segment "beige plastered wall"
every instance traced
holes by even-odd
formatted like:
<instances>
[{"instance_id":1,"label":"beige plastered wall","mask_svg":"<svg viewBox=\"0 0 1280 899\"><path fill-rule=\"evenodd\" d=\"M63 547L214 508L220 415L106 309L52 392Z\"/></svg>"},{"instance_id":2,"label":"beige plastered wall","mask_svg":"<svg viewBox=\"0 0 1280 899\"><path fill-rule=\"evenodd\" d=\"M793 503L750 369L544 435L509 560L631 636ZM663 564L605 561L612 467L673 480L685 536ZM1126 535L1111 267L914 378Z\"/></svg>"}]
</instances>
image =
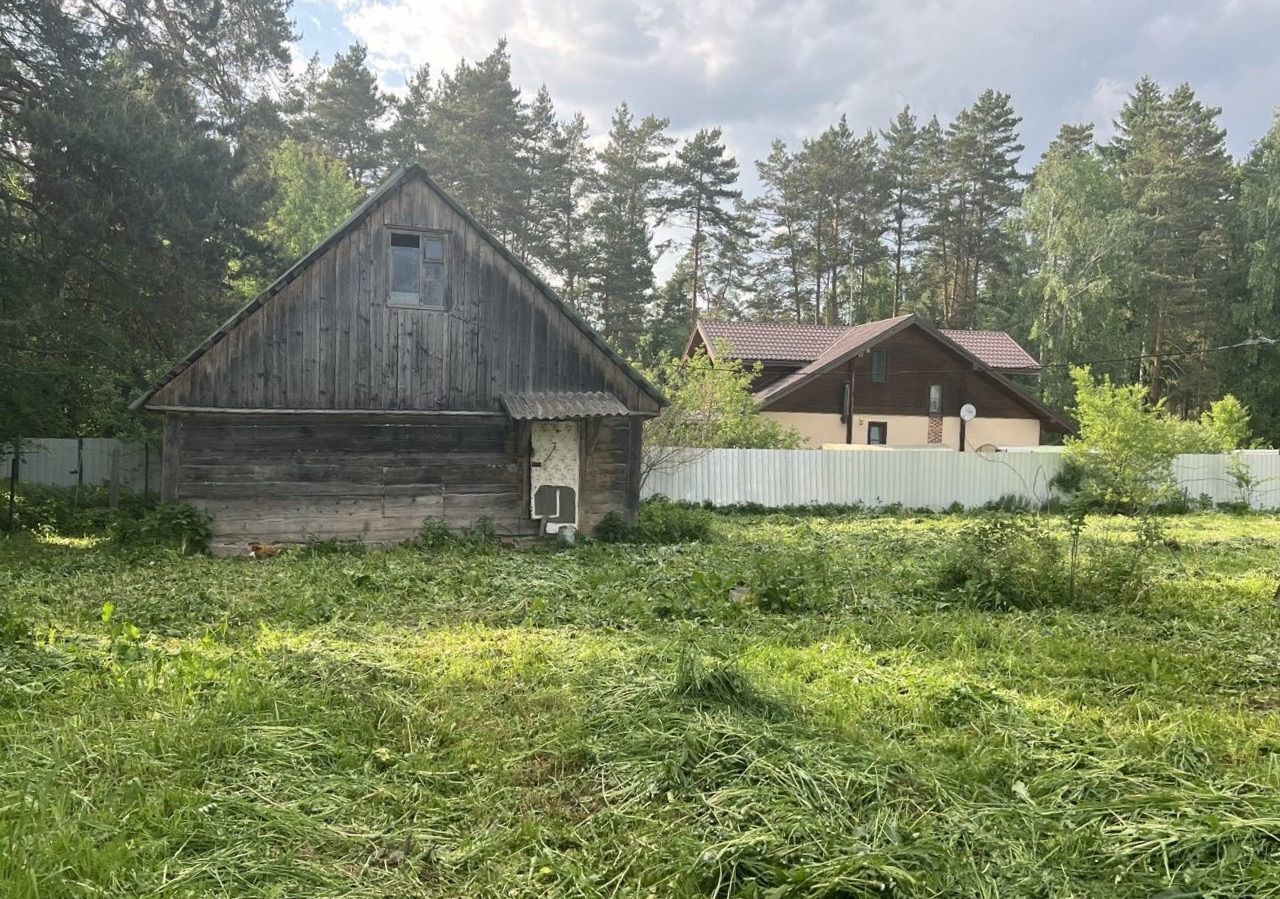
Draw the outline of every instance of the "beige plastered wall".
<instances>
[{"instance_id":1,"label":"beige plastered wall","mask_svg":"<svg viewBox=\"0 0 1280 899\"><path fill-rule=\"evenodd\" d=\"M825 443L845 443L846 428L839 414L786 412L778 412L764 411L762 416L779 422L782 426L794 428L804 439L807 448L818 448Z\"/></svg>"},{"instance_id":2,"label":"beige plastered wall","mask_svg":"<svg viewBox=\"0 0 1280 899\"><path fill-rule=\"evenodd\" d=\"M998 447L1015 446L1036 446L1040 444L1040 422L1036 419L1006 418L979 418L967 424L965 438L969 451L989 443ZM853 420L853 445L866 445L869 421L885 422L888 429L888 447L928 446L928 416L858 415ZM767 412L761 414L799 432L809 448L818 448L825 444L845 444L846 429L838 414L781 412ZM942 445L955 449L960 447L960 419L951 415L943 419Z\"/></svg>"},{"instance_id":3,"label":"beige plastered wall","mask_svg":"<svg viewBox=\"0 0 1280 899\"><path fill-rule=\"evenodd\" d=\"M1039 446L1041 431L1039 419L1009 418L985 418L979 417L966 426L966 443L968 449L976 449L986 444L1003 447Z\"/></svg>"}]
</instances>

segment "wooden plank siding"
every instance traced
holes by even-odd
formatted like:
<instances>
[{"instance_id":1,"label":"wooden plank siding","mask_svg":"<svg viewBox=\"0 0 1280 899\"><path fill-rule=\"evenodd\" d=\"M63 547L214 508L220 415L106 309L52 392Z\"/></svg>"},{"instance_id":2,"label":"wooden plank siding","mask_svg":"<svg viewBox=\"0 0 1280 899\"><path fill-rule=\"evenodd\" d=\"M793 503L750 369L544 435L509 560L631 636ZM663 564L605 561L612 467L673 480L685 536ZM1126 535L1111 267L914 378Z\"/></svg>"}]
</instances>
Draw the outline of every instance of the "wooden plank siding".
<instances>
[{"instance_id":1,"label":"wooden plank siding","mask_svg":"<svg viewBox=\"0 0 1280 899\"><path fill-rule=\"evenodd\" d=\"M628 520L634 521L639 503L641 461L639 455L640 436L642 432L642 421L634 419L603 419L593 439L588 427L581 459L579 527L590 533L603 517L611 511L616 512Z\"/></svg>"},{"instance_id":2,"label":"wooden plank siding","mask_svg":"<svg viewBox=\"0 0 1280 899\"><path fill-rule=\"evenodd\" d=\"M453 528L464 528L487 516L501 536L531 536L537 532L524 501L528 448L517 445L517 425L503 416L420 416L389 423L383 416L344 416L198 413L170 413L165 427L181 429L181 452L169 471L171 454L166 454L164 480L172 483L175 497L207 511L213 519L213 547L225 551L256 542L290 542L334 538L389 544L414 537L427 517L437 517Z\"/></svg>"},{"instance_id":3,"label":"wooden plank siding","mask_svg":"<svg viewBox=\"0 0 1280 899\"><path fill-rule=\"evenodd\" d=\"M408 177L325 253L151 397L150 406L284 409L497 410L501 392L530 390L611 391L632 411L657 412L656 402L534 283L489 244L425 180ZM393 305L388 302L389 231L396 226L439 228L448 232L448 303L445 311Z\"/></svg>"},{"instance_id":4,"label":"wooden plank siding","mask_svg":"<svg viewBox=\"0 0 1280 899\"><path fill-rule=\"evenodd\" d=\"M426 518L438 518L454 529L469 527L482 517L490 518L499 536L526 537L539 533L528 509L528 428L503 416L416 416L391 422L379 415L169 413L165 419L170 451L166 453L163 482L172 497L204 509L213 518L213 549L236 553L252 542L292 542L336 538L388 545L414 537ZM633 519L639 503L639 421L634 419L604 419L582 455L579 526L588 532L611 510Z\"/></svg>"},{"instance_id":5,"label":"wooden plank siding","mask_svg":"<svg viewBox=\"0 0 1280 899\"><path fill-rule=\"evenodd\" d=\"M1038 411L987 375L975 370L971 362L917 328L908 328L879 342L874 348L886 350L887 372L884 382L873 381L871 375L872 350L868 350L852 360L852 412L854 416L877 415L928 415L929 385L940 384L943 388L943 416L955 417L964 403L974 403L981 416L989 418L1040 418ZM842 364L839 368L813 378L810 382L770 404L767 409L772 412L842 413L844 387L851 379L850 366ZM767 368L764 375L768 379L773 373ZM777 377L761 382L765 386Z\"/></svg>"},{"instance_id":6,"label":"wooden plank siding","mask_svg":"<svg viewBox=\"0 0 1280 899\"><path fill-rule=\"evenodd\" d=\"M190 502L211 514L214 551L242 553L249 542L278 543L335 538L385 545L412 538L429 517L461 530L487 517L502 536L525 537L540 533L529 507L530 425L507 417L499 402L503 394L534 391L612 393L632 414L657 414L657 398L535 279L492 242L420 172L410 171L382 190L264 298L248 307L145 399L147 406L165 412L164 497ZM597 419L582 429L578 526L589 532L610 510L635 518L639 500L641 420L630 418ZM398 227L446 235L447 290L444 309L391 304L389 293L390 233Z\"/></svg>"},{"instance_id":7,"label":"wooden plank siding","mask_svg":"<svg viewBox=\"0 0 1280 899\"><path fill-rule=\"evenodd\" d=\"M1039 418L1037 411L987 375L974 370L972 363L917 328L909 328L884 340L876 348L886 350L887 374L884 382L876 382L871 379L871 352L854 359L853 415L928 415L929 385L940 384L943 388L942 414L947 417L957 416L962 405L972 402L984 418Z\"/></svg>"}]
</instances>

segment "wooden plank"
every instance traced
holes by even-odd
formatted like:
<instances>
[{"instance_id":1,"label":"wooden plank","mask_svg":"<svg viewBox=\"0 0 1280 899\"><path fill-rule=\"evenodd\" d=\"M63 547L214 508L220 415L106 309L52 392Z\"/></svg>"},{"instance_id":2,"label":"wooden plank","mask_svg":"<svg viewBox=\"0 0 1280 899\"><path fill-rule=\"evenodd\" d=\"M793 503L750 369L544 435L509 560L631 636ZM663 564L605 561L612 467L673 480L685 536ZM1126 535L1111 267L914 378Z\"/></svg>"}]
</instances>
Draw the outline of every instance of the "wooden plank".
<instances>
[{"instance_id":1,"label":"wooden plank","mask_svg":"<svg viewBox=\"0 0 1280 899\"><path fill-rule=\"evenodd\" d=\"M417 317L414 310L395 310L395 346L394 350L395 370L395 398L394 409L408 409L413 407L412 369L414 338L413 334Z\"/></svg>"},{"instance_id":2,"label":"wooden plank","mask_svg":"<svg viewBox=\"0 0 1280 899\"><path fill-rule=\"evenodd\" d=\"M628 422L629 435L626 470L624 517L629 521L634 521L639 509L643 452L643 420L633 419Z\"/></svg>"},{"instance_id":3,"label":"wooden plank","mask_svg":"<svg viewBox=\"0 0 1280 899\"><path fill-rule=\"evenodd\" d=\"M161 501L166 502L174 501L179 498L177 489L181 456L182 420L178 414L166 413L164 421L163 448L162 447Z\"/></svg>"},{"instance_id":4,"label":"wooden plank","mask_svg":"<svg viewBox=\"0 0 1280 899\"><path fill-rule=\"evenodd\" d=\"M317 306L317 352L314 394L314 405L323 408L332 408L334 404L334 392L336 349L336 248L317 262L318 277Z\"/></svg>"},{"instance_id":5,"label":"wooden plank","mask_svg":"<svg viewBox=\"0 0 1280 899\"><path fill-rule=\"evenodd\" d=\"M491 410L452 410L430 409L395 410L375 410L351 408L333 409L289 408L235 408L211 406L171 405L148 405L144 408L150 411L163 412L198 413L214 415L256 415L263 416L286 415L309 416L344 416L360 418L381 417L405 418L414 417L424 418L445 417L461 419L468 418L492 420L504 417Z\"/></svg>"},{"instance_id":6,"label":"wooden plank","mask_svg":"<svg viewBox=\"0 0 1280 899\"><path fill-rule=\"evenodd\" d=\"M442 491L442 482L425 483L419 482L396 484L359 483L335 479L316 482L303 482L292 480L246 482L241 480L184 482L184 496L208 499L222 499L234 502L245 501L259 502L269 498L291 499L305 497L354 498L363 497L413 496ZM187 466L184 475L191 470Z\"/></svg>"},{"instance_id":7,"label":"wooden plank","mask_svg":"<svg viewBox=\"0 0 1280 899\"><path fill-rule=\"evenodd\" d=\"M353 372L350 407L364 409L375 408L371 383L373 370L372 347L373 322L372 273L370 269L370 225L367 221L364 226L353 233L352 263L353 267L353 301L355 317L352 353L353 361Z\"/></svg>"},{"instance_id":8,"label":"wooden plank","mask_svg":"<svg viewBox=\"0 0 1280 899\"><path fill-rule=\"evenodd\" d=\"M330 362L333 372L333 396L332 409L346 409L353 407L352 386L353 374L352 363L354 351L353 334L357 296L355 270L353 263L354 238L348 234L332 251L335 272L334 321L334 354Z\"/></svg>"}]
</instances>

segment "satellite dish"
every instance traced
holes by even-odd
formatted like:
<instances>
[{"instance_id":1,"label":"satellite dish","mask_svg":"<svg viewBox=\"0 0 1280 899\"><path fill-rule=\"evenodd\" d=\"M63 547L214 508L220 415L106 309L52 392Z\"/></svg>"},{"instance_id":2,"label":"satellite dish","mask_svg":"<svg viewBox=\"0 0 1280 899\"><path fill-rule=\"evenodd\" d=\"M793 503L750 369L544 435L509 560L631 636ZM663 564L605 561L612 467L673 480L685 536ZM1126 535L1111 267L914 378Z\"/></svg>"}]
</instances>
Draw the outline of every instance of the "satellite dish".
<instances>
[{"instance_id":1,"label":"satellite dish","mask_svg":"<svg viewBox=\"0 0 1280 899\"><path fill-rule=\"evenodd\" d=\"M960 418L966 422L973 421L977 415L977 411L974 405L966 402L961 408L959 412Z\"/></svg>"}]
</instances>

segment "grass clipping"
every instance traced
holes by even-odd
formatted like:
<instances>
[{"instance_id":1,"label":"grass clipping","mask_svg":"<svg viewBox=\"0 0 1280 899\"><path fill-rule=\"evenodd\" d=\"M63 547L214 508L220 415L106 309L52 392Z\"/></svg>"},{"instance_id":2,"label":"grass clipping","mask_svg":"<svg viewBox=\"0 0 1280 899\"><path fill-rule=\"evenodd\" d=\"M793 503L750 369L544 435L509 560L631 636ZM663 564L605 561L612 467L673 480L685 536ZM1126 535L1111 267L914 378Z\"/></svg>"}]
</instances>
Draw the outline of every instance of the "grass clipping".
<instances>
[{"instance_id":1,"label":"grass clipping","mask_svg":"<svg viewBox=\"0 0 1280 899\"><path fill-rule=\"evenodd\" d=\"M1146 589L1117 603L1018 604L946 598L936 587L938 557L972 522L950 518L818 519L744 515L715 521L719 539L686 546L589 546L561 552L517 553L464 544L364 554L300 554L260 563L169 555L123 556L86 541L8 540L0 549L0 895L7 897L156 896L335 897L558 896L720 897L1157 896L1280 896L1280 632L1274 600L1280 522L1207 515L1170 523ZM1114 523L1096 518L1081 539L1110 546ZM1038 522L1068 540L1068 522Z\"/></svg>"}]
</instances>

